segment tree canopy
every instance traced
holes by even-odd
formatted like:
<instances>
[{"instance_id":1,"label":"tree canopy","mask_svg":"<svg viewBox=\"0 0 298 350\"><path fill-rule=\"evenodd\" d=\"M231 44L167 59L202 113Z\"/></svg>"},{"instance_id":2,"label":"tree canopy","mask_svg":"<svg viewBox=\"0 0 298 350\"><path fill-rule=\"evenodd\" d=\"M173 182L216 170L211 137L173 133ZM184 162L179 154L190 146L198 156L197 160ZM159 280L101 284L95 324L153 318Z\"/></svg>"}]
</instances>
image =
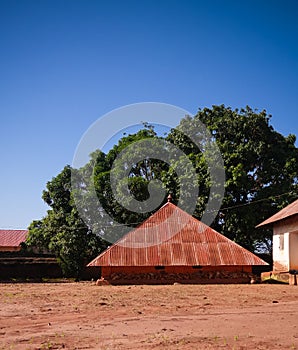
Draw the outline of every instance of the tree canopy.
<instances>
[{"instance_id":1,"label":"tree canopy","mask_svg":"<svg viewBox=\"0 0 298 350\"><path fill-rule=\"evenodd\" d=\"M60 174L47 183L47 187L43 194L43 199L51 208L45 218L34 222L30 225L27 243L48 249L56 254L67 273L79 275L86 261L106 247L106 242L113 242L130 229L140 223L158 209L166 200L167 193L172 193L176 203L183 197L182 204L187 207L188 199L195 195L194 176L198 192L193 215L201 220L210 196L214 196L215 203L221 200L220 187L222 178L210 177L209 159L219 168L223 166L225 171L224 194L221 206L211 226L224 235L252 251L263 250L271 251L271 232L267 229L255 229L256 225L292 201L297 198L298 168L298 150L295 145L296 138L293 134L286 137L275 131L270 122L271 116L264 110L259 112L248 107L238 110L221 105L202 109L193 117L185 116L177 127L164 137L158 136L153 126L145 124L143 129L133 135L124 135L114 147L106 154L98 150L90 155L90 161L80 169L72 169L67 165ZM211 135L211 142L216 142L223 160L222 165L208 149L203 129L199 126L203 123ZM157 198L159 205L153 208L149 198ZM175 147L169 156L165 156L171 147ZM150 140L150 151L148 145L146 141ZM188 163L182 158L187 156Z\"/></svg>"},{"instance_id":2,"label":"tree canopy","mask_svg":"<svg viewBox=\"0 0 298 350\"><path fill-rule=\"evenodd\" d=\"M271 250L271 232L267 229L256 229L255 226L297 198L298 168L298 150L295 145L296 138L293 134L286 137L275 131L270 122L271 116L264 110L259 112L248 107L239 110L226 107L222 105L200 110L193 118L187 117L181 121L182 130L186 128L190 133L194 134L198 131L197 122L204 123L216 141L224 161L224 166L226 175L225 192L221 208L212 225L218 231L250 250L264 249ZM204 209L204 205L208 196L208 176L202 155L186 140L174 130L168 137L192 157L198 157L197 164L201 188L198 206L195 215L199 217Z\"/></svg>"},{"instance_id":3,"label":"tree canopy","mask_svg":"<svg viewBox=\"0 0 298 350\"><path fill-rule=\"evenodd\" d=\"M73 198L71 190L71 170L70 166L66 166L58 175L48 182L46 188L43 192L42 198L51 208L43 219L34 221L29 225L29 234L25 244L29 247L38 247L40 250L55 253L65 275L80 278L83 269L88 260L97 255L99 251L106 248L106 242L99 236L97 236L89 229L80 216L73 202Z\"/></svg>"}]
</instances>

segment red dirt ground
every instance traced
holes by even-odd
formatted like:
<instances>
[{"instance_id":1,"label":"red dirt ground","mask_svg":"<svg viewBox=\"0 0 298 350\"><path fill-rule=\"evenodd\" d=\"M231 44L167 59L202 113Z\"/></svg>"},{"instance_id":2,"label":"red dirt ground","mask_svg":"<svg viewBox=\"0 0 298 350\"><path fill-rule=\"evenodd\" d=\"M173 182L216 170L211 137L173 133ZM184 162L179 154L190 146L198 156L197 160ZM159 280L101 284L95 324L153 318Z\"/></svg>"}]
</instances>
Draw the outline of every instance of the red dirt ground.
<instances>
[{"instance_id":1,"label":"red dirt ground","mask_svg":"<svg viewBox=\"0 0 298 350\"><path fill-rule=\"evenodd\" d=\"M0 284L0 350L35 349L112 349L261 349L298 349L298 287L285 285L179 285L157 286L98 286L90 282L76 283L18 284Z\"/></svg>"}]
</instances>

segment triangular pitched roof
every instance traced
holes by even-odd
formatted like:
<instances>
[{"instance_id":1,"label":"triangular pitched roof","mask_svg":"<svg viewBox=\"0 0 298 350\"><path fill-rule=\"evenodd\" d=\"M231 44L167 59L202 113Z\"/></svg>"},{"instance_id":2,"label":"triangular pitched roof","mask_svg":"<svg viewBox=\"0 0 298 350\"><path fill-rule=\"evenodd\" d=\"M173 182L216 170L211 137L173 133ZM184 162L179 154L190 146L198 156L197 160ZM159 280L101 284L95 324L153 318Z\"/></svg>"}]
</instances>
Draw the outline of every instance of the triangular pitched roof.
<instances>
[{"instance_id":1,"label":"triangular pitched roof","mask_svg":"<svg viewBox=\"0 0 298 350\"><path fill-rule=\"evenodd\" d=\"M25 241L28 234L28 230L10 230L0 229L0 246L3 247L18 247L21 243Z\"/></svg>"},{"instance_id":2,"label":"triangular pitched roof","mask_svg":"<svg viewBox=\"0 0 298 350\"><path fill-rule=\"evenodd\" d=\"M255 265L266 265L268 264L255 255L196 219L170 202L168 202L155 213L136 228L131 231L89 263L88 266L213 266L236 265L240 266Z\"/></svg>"},{"instance_id":3,"label":"triangular pitched roof","mask_svg":"<svg viewBox=\"0 0 298 350\"><path fill-rule=\"evenodd\" d=\"M298 200L295 201L284 208L275 214L258 225L257 227L259 227L271 224L281 220L283 220L290 217L298 214Z\"/></svg>"}]
</instances>

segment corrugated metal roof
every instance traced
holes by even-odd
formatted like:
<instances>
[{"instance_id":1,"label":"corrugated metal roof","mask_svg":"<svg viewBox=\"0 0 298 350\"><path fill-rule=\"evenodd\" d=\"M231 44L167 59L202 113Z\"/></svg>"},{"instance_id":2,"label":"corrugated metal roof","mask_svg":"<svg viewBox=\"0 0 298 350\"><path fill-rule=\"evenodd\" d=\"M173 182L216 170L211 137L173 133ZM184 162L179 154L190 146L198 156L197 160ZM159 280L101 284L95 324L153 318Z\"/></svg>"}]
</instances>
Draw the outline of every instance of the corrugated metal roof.
<instances>
[{"instance_id":1,"label":"corrugated metal roof","mask_svg":"<svg viewBox=\"0 0 298 350\"><path fill-rule=\"evenodd\" d=\"M278 221L285 219L291 216L296 215L298 214L298 200L295 201L284 208L257 226L258 227L271 224Z\"/></svg>"},{"instance_id":2,"label":"corrugated metal roof","mask_svg":"<svg viewBox=\"0 0 298 350\"><path fill-rule=\"evenodd\" d=\"M244 265L268 265L263 260L191 216L173 204L168 202L155 213L135 229L129 232L109 248L87 265L90 266L194 266L198 265L203 266Z\"/></svg>"},{"instance_id":3,"label":"corrugated metal roof","mask_svg":"<svg viewBox=\"0 0 298 350\"><path fill-rule=\"evenodd\" d=\"M28 230L6 230L0 229L0 246L5 247L17 247L23 242L24 242L28 234Z\"/></svg>"}]
</instances>

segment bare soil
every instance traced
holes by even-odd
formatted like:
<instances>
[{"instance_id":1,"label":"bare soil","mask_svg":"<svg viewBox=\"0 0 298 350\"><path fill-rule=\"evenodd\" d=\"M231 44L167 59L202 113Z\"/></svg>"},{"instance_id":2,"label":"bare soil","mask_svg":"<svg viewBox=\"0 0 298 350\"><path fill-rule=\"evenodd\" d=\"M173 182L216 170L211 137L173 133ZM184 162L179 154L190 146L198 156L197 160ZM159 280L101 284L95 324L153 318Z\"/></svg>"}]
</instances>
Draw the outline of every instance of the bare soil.
<instances>
[{"instance_id":1,"label":"bare soil","mask_svg":"<svg viewBox=\"0 0 298 350\"><path fill-rule=\"evenodd\" d=\"M91 282L76 283L0 284L0 350L35 349L161 349L294 349L298 349L298 287L285 285L179 285L157 286L97 286Z\"/></svg>"}]
</instances>

